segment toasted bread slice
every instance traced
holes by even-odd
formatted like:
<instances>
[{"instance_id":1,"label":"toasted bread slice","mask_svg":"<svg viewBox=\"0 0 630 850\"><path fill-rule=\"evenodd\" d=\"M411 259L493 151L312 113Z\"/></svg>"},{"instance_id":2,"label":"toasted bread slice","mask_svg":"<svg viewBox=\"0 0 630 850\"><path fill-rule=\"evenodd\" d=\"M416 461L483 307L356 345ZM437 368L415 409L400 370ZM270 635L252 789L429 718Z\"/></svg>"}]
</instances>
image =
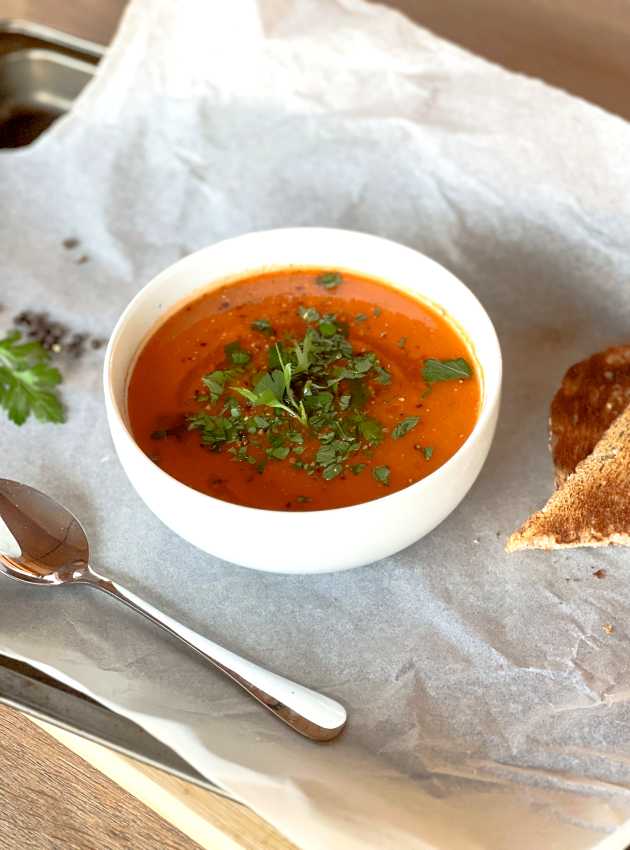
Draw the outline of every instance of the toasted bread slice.
<instances>
[{"instance_id":1,"label":"toasted bread slice","mask_svg":"<svg viewBox=\"0 0 630 850\"><path fill-rule=\"evenodd\" d=\"M506 549L510 552L525 548L551 549L584 546L603 546L611 544L630 545L630 406L628 406L610 426L588 457L580 462L561 488L555 491L543 509L529 518L522 527L509 538Z\"/></svg>"},{"instance_id":2,"label":"toasted bread slice","mask_svg":"<svg viewBox=\"0 0 630 850\"><path fill-rule=\"evenodd\" d=\"M550 416L550 442L556 477L556 486L560 487L575 470L578 464L590 454L609 426L626 407L630 400L630 345L613 347L598 353L572 366L566 373L551 405Z\"/></svg>"}]
</instances>

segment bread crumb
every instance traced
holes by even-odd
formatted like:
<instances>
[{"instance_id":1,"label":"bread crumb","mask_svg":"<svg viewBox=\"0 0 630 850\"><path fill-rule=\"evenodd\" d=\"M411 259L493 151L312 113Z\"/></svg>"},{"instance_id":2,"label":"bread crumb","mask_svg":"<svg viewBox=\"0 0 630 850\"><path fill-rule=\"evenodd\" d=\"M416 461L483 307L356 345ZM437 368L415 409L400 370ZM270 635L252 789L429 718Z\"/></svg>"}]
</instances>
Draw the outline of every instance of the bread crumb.
<instances>
[{"instance_id":1,"label":"bread crumb","mask_svg":"<svg viewBox=\"0 0 630 850\"><path fill-rule=\"evenodd\" d=\"M603 579L606 577L607 573L606 569L600 568L593 573L593 576L597 578L598 579Z\"/></svg>"},{"instance_id":2,"label":"bread crumb","mask_svg":"<svg viewBox=\"0 0 630 850\"><path fill-rule=\"evenodd\" d=\"M602 626L603 631L608 635L612 635L615 631L615 629L613 625L609 623L604 623Z\"/></svg>"}]
</instances>

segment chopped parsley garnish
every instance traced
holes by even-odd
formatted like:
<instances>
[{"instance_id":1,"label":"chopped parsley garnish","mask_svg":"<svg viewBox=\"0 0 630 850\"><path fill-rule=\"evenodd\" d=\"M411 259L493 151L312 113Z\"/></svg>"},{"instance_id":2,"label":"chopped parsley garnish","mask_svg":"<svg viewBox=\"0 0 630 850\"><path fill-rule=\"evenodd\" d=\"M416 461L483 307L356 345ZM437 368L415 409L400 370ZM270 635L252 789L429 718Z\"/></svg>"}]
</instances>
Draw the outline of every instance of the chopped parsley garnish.
<instances>
[{"instance_id":1,"label":"chopped parsley garnish","mask_svg":"<svg viewBox=\"0 0 630 850\"><path fill-rule=\"evenodd\" d=\"M325 320L319 323L319 332L325 337L329 337L333 336L337 332L337 328L334 322L327 320Z\"/></svg>"},{"instance_id":2,"label":"chopped parsley garnish","mask_svg":"<svg viewBox=\"0 0 630 850\"><path fill-rule=\"evenodd\" d=\"M337 287L342 283L342 276L337 272L328 272L320 275L316 278L317 285L329 290L335 289Z\"/></svg>"},{"instance_id":3,"label":"chopped parsley garnish","mask_svg":"<svg viewBox=\"0 0 630 850\"><path fill-rule=\"evenodd\" d=\"M404 336L399 339L397 344L399 348L404 349L406 345L407 339L408 338Z\"/></svg>"},{"instance_id":4,"label":"chopped parsley garnish","mask_svg":"<svg viewBox=\"0 0 630 850\"><path fill-rule=\"evenodd\" d=\"M188 423L189 429L197 429L201 431L201 440L202 444L208 446L214 450L218 450L222 444L234 441L239 438L239 429L237 423L233 418L229 418L222 415L211 415L205 412L201 412L188 417Z\"/></svg>"},{"instance_id":5,"label":"chopped parsley garnish","mask_svg":"<svg viewBox=\"0 0 630 850\"><path fill-rule=\"evenodd\" d=\"M267 319L262 318L254 321L251 324L252 329L266 335L273 335L274 331L272 325Z\"/></svg>"},{"instance_id":6,"label":"chopped parsley garnish","mask_svg":"<svg viewBox=\"0 0 630 850\"><path fill-rule=\"evenodd\" d=\"M289 455L290 449L288 446L274 446L276 447L271 447L266 450L267 454L274 459L283 460Z\"/></svg>"},{"instance_id":7,"label":"chopped parsley garnish","mask_svg":"<svg viewBox=\"0 0 630 850\"><path fill-rule=\"evenodd\" d=\"M390 468L385 465L383 466L378 466L373 469L373 477L380 483L386 486L389 486L390 478Z\"/></svg>"},{"instance_id":8,"label":"chopped parsley garnish","mask_svg":"<svg viewBox=\"0 0 630 850\"><path fill-rule=\"evenodd\" d=\"M242 348L239 341L235 341L225 345L225 354L229 361L235 366L245 366L251 361L251 355Z\"/></svg>"},{"instance_id":9,"label":"chopped parsley garnish","mask_svg":"<svg viewBox=\"0 0 630 850\"><path fill-rule=\"evenodd\" d=\"M376 368L377 374L377 380L380 384L387 385L391 383L391 374L380 366Z\"/></svg>"},{"instance_id":10,"label":"chopped parsley garnish","mask_svg":"<svg viewBox=\"0 0 630 850\"><path fill-rule=\"evenodd\" d=\"M63 381L59 370L49 365L50 355L38 341L20 342L22 334L18 331L10 331L0 342L0 407L6 411L9 419L17 425L22 425L32 413L39 422L61 423L66 421L63 406L57 394L56 387Z\"/></svg>"},{"instance_id":11,"label":"chopped parsley garnish","mask_svg":"<svg viewBox=\"0 0 630 850\"><path fill-rule=\"evenodd\" d=\"M389 430L369 412L371 403L391 381L391 376L374 351L355 350L350 342L348 324L333 313L321 314L316 307L301 305L297 312L304 323L303 336L279 335L254 357L237 339L225 346L225 361L202 378L203 387L194 397L200 409L186 419L188 430L198 431L202 445L215 452L227 452L237 461L249 464L261 474L269 463L284 461L308 476L318 476L325 480L344 479L350 473L355 476L370 468L373 479L383 486L390 486L390 468L374 459L374 450L386 439L399 440L418 426L422 419L416 415L405 416ZM455 360L426 360L421 374L429 388L437 381L471 377L472 371L462 358ZM277 336L270 322L262 317L251 324L252 329L268 337ZM340 274L331 272L319 276L318 284L332 289L341 282ZM415 444L427 460L431 459L434 448ZM170 431L155 431L153 439L163 439ZM356 321L368 320L367 314L359 313L354 316ZM310 501L309 497L295 497L298 503Z\"/></svg>"},{"instance_id":12,"label":"chopped parsley garnish","mask_svg":"<svg viewBox=\"0 0 630 850\"><path fill-rule=\"evenodd\" d=\"M315 308L302 305L298 308L298 315L306 322L314 322L319 321L321 317L319 311Z\"/></svg>"},{"instance_id":13,"label":"chopped parsley garnish","mask_svg":"<svg viewBox=\"0 0 630 850\"><path fill-rule=\"evenodd\" d=\"M359 453L370 453L386 436L382 423L367 414L365 409L379 385L391 379L374 352L356 353L348 339L348 326L332 314L322 316L311 308L299 308L307 327L301 340L285 338L269 346L266 353L267 369L262 372L238 341L225 346L226 366L205 375L202 380L206 392L198 393L195 400L205 408L187 419L189 430L198 430L203 445L214 451L226 449L238 460L253 464L289 459L292 465L310 475L319 474L327 481L337 477L353 466L363 468L364 464L350 464L351 458Z\"/></svg>"},{"instance_id":14,"label":"chopped parsley garnish","mask_svg":"<svg viewBox=\"0 0 630 850\"><path fill-rule=\"evenodd\" d=\"M211 403L217 401L224 391L226 382L232 380L235 375L239 374L239 370L235 369L230 369L226 370L217 370L202 377L202 382L208 391Z\"/></svg>"},{"instance_id":15,"label":"chopped parsley garnish","mask_svg":"<svg viewBox=\"0 0 630 850\"><path fill-rule=\"evenodd\" d=\"M425 360L422 372L422 376L424 380L429 386L437 382L452 380L470 379L472 375L472 369L466 360L461 358L441 360L429 358Z\"/></svg>"},{"instance_id":16,"label":"chopped parsley garnish","mask_svg":"<svg viewBox=\"0 0 630 850\"><path fill-rule=\"evenodd\" d=\"M416 416L411 416L404 419L395 426L392 432L392 438L396 440L399 439L411 431L420 422L420 417Z\"/></svg>"},{"instance_id":17,"label":"chopped parsley garnish","mask_svg":"<svg viewBox=\"0 0 630 850\"><path fill-rule=\"evenodd\" d=\"M303 402L297 402L291 388L292 365L288 362L282 370L278 369L264 374L258 381L253 390L245 387L234 387L234 391L238 393L248 400L252 406L266 406L284 411L300 421L305 426L308 421Z\"/></svg>"},{"instance_id":18,"label":"chopped parsley garnish","mask_svg":"<svg viewBox=\"0 0 630 850\"><path fill-rule=\"evenodd\" d=\"M382 441L383 437L383 429L381 423L374 419L369 417L361 417L357 419L359 431L369 445L376 445Z\"/></svg>"},{"instance_id":19,"label":"chopped parsley garnish","mask_svg":"<svg viewBox=\"0 0 630 850\"><path fill-rule=\"evenodd\" d=\"M373 313L374 317L378 317L381 315L382 311L382 310L379 306L375 306L373 310Z\"/></svg>"}]
</instances>

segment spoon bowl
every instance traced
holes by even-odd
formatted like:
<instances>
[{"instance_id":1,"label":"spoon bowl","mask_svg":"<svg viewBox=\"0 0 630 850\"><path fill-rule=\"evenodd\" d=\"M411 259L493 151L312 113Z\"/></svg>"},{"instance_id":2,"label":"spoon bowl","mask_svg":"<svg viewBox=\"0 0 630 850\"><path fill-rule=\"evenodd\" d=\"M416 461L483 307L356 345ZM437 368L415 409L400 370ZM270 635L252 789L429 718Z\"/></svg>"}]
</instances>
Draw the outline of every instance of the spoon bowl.
<instances>
[{"instance_id":1,"label":"spoon bowl","mask_svg":"<svg viewBox=\"0 0 630 850\"><path fill-rule=\"evenodd\" d=\"M73 514L49 496L27 485L6 479L0 479L0 573L14 580L41 586L59 586L75 584L87 584L109 594L186 644L235 682L271 712L297 732L315 741L328 741L340 734L346 724L346 712L342 705L328 697L290 681L243 658L189 629L117 583L96 573L89 565L89 542L84 529Z\"/></svg>"},{"instance_id":2,"label":"spoon bowl","mask_svg":"<svg viewBox=\"0 0 630 850\"><path fill-rule=\"evenodd\" d=\"M47 495L17 482L0 478L0 572L11 578L44 586L54 586L82 580L85 572L89 567L89 544L86 533L76 517Z\"/></svg>"}]
</instances>

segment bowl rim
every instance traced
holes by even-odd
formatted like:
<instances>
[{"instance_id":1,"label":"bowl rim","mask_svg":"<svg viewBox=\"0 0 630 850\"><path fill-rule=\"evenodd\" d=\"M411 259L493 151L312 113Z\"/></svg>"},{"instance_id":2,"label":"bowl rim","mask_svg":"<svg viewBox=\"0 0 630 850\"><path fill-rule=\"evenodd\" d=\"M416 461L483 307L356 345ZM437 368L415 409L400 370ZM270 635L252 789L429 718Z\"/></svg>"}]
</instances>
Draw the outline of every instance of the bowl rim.
<instances>
[{"instance_id":1,"label":"bowl rim","mask_svg":"<svg viewBox=\"0 0 630 850\"><path fill-rule=\"evenodd\" d=\"M345 514L371 510L386 499L390 505L396 499L406 498L413 493L419 496L435 482L446 475L475 445L493 416L500 400L502 380L503 362L501 348L494 324L482 303L467 285L445 266L417 249L378 235L340 228L302 226L256 230L218 240L182 257L157 273L133 296L119 317L110 336L104 359L103 384L108 419L113 415L123 437L139 461L167 485L184 492L190 497L225 510L233 509L249 515L268 519L291 516L294 522L298 516L302 522L315 521L324 517L340 518ZM474 426L467 438L451 457L427 476L398 490L367 501L348 506L305 511L288 511L253 507L223 500L202 492L176 479L152 461L142 450L133 437L117 403L113 387L113 368L118 340L142 297L148 289L158 284L164 276L172 274L178 266L187 264L200 255L226 244L244 240L250 237L264 238L266 234L283 234L288 237L296 233L325 233L351 237L363 237L395 248L413 252L465 290L467 294L476 304L486 321L496 361L496 371L493 381L489 382L484 372L483 379L483 396L481 409ZM183 303L195 293L193 289L172 306L162 320L175 311L178 303ZM454 325L466 330L464 322L456 322L445 309L446 315ZM138 343L136 354L152 333L150 330ZM210 276L207 286L213 283Z\"/></svg>"}]
</instances>

